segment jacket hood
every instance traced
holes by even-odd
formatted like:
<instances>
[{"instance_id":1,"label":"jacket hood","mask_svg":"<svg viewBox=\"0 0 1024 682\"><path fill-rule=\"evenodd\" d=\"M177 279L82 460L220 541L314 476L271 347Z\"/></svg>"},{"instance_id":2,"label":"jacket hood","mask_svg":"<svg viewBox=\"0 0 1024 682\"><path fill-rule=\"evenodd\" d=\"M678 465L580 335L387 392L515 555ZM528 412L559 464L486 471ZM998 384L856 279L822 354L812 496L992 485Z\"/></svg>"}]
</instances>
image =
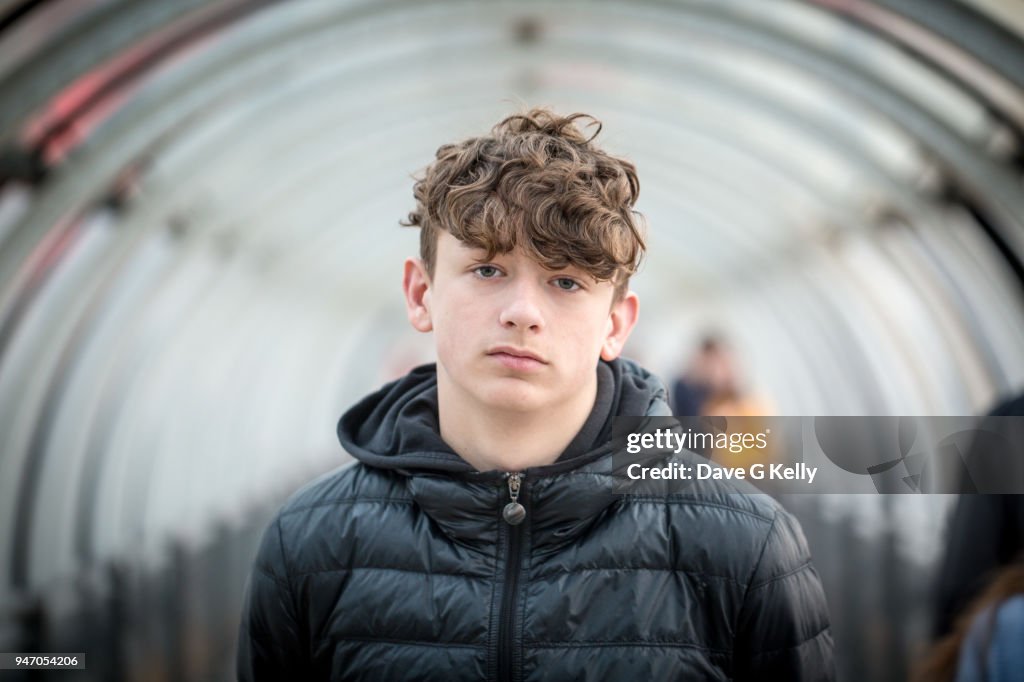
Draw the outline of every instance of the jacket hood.
<instances>
[{"instance_id":1,"label":"jacket hood","mask_svg":"<svg viewBox=\"0 0 1024 682\"><path fill-rule=\"evenodd\" d=\"M403 377L384 386L355 405L340 418L337 430L343 449L368 466L410 473L414 470L455 473L484 477L501 476L501 472L477 472L442 440L439 431L436 364L430 363L416 368ZM612 416L661 416L670 414L664 388L658 378L632 361L620 358L610 362L600 361L597 366L598 388L595 406L580 432L555 463L534 469L535 474L551 474L572 469L597 459L609 451Z\"/></svg>"}]
</instances>

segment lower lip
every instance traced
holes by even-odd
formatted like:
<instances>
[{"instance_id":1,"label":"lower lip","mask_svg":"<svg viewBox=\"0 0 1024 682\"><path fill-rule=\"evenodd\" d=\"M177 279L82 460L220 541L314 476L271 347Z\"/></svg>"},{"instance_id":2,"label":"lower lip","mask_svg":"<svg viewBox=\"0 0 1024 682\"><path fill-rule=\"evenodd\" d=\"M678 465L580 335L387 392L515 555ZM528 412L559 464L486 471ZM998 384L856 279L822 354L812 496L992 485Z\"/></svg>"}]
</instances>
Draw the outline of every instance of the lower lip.
<instances>
[{"instance_id":1,"label":"lower lip","mask_svg":"<svg viewBox=\"0 0 1024 682\"><path fill-rule=\"evenodd\" d=\"M507 368L519 371L529 371L536 370L544 366L545 363L535 359L527 357L513 355L505 353L494 353L489 356L494 358Z\"/></svg>"}]
</instances>

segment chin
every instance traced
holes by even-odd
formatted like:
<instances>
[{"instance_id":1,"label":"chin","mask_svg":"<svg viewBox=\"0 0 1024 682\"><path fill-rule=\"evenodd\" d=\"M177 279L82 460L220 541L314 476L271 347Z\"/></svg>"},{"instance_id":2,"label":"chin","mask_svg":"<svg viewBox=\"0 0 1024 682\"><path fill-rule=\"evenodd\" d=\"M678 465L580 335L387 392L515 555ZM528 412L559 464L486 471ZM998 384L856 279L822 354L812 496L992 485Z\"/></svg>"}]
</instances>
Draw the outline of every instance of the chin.
<instances>
[{"instance_id":1,"label":"chin","mask_svg":"<svg viewBox=\"0 0 1024 682\"><path fill-rule=\"evenodd\" d=\"M485 389L479 397L480 402L492 408L520 412L529 412L544 408L546 403L537 388L518 380L501 380L498 385Z\"/></svg>"}]
</instances>

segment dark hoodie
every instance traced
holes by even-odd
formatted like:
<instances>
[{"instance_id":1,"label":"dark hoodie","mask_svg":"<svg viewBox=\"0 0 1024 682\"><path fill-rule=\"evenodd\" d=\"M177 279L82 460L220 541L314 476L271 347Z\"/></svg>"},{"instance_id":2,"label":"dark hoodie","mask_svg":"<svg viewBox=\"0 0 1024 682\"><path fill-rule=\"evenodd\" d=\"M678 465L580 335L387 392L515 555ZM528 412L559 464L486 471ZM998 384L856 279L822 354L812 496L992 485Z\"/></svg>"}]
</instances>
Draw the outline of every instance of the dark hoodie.
<instances>
[{"instance_id":1,"label":"dark hoodie","mask_svg":"<svg viewBox=\"0 0 1024 682\"><path fill-rule=\"evenodd\" d=\"M385 469L408 470L419 469L454 472L474 472L473 467L453 451L441 438L438 425L436 369L434 363L418 367L402 378L369 395L343 415L338 425L338 437L344 449L364 464ZM609 363L601 361L597 369L597 393L594 407L584 425L554 465L538 468L537 472L548 473L568 470L607 454L614 416L670 415L662 385L658 379L631 361L622 359Z\"/></svg>"},{"instance_id":2,"label":"dark hoodie","mask_svg":"<svg viewBox=\"0 0 1024 682\"><path fill-rule=\"evenodd\" d=\"M501 514L510 497L506 473L476 471L448 447L438 433L436 371L432 365L421 367L358 403L342 417L338 429L342 445L360 462L317 479L291 498L265 533L248 587L239 643L239 679L436 680L832 679L832 645L823 593L797 522L767 496L716 490L697 496L625 496L614 493L609 433L615 416L669 415L661 382L632 362L599 363L597 400L582 429L555 463L525 470L519 498L527 513L521 525L509 525Z\"/></svg>"}]
</instances>

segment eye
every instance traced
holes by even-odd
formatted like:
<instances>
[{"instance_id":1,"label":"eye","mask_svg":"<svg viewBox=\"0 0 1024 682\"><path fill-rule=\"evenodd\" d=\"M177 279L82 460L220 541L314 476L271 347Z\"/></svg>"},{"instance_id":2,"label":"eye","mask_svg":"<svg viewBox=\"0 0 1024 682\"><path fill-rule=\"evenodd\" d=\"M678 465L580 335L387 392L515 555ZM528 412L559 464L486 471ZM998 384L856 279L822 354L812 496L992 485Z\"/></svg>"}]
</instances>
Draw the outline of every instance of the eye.
<instances>
[{"instance_id":1,"label":"eye","mask_svg":"<svg viewBox=\"0 0 1024 682\"><path fill-rule=\"evenodd\" d=\"M556 286L565 291L573 291L581 288L578 282L568 277L559 277L554 280Z\"/></svg>"},{"instance_id":2,"label":"eye","mask_svg":"<svg viewBox=\"0 0 1024 682\"><path fill-rule=\"evenodd\" d=\"M473 272L477 274L480 278L489 279L494 278L500 274L500 270L494 266L490 265L482 265L473 269Z\"/></svg>"}]
</instances>

